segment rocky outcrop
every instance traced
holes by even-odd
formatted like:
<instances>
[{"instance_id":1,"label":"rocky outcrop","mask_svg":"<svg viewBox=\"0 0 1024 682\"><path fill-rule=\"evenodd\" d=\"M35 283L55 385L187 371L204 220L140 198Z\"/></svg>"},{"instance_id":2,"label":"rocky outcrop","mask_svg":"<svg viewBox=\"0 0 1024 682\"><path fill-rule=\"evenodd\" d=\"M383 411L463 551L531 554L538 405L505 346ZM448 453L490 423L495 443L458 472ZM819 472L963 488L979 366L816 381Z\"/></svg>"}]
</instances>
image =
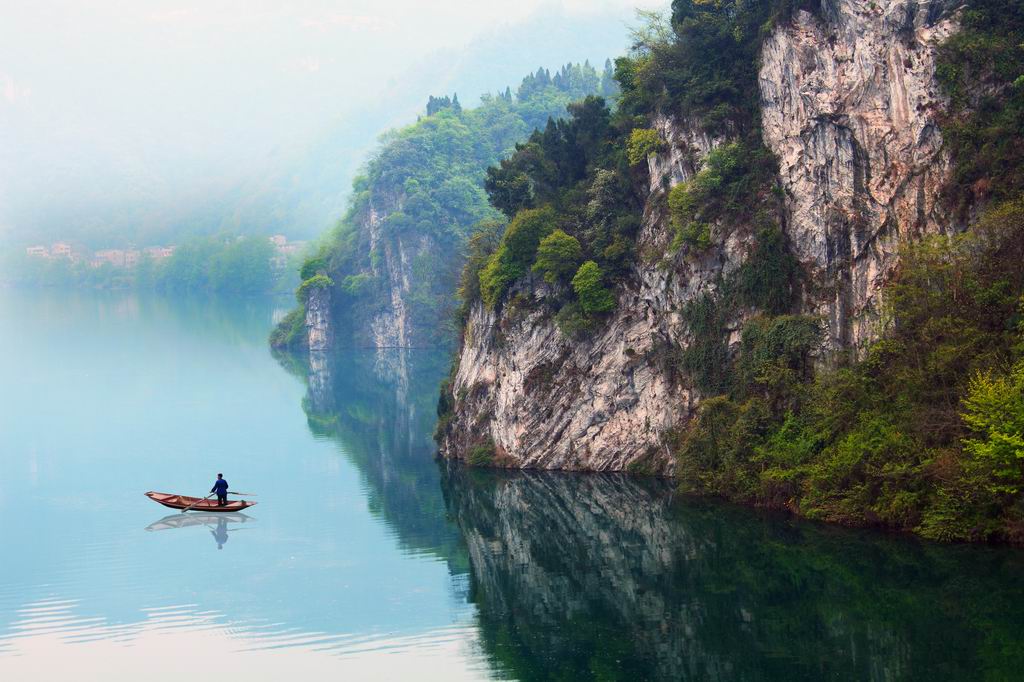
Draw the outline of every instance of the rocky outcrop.
<instances>
[{"instance_id":1,"label":"rocky outcrop","mask_svg":"<svg viewBox=\"0 0 1024 682\"><path fill-rule=\"evenodd\" d=\"M824 3L822 18L798 11L792 23L773 32L763 46L760 84L764 143L779 157L781 184L786 193L789 237L795 252L819 282L818 295L808 308L828 321L830 349L857 348L872 336L879 289L894 266L900 241L956 228L939 204L940 190L951 169L935 119L943 102L934 75L937 45L954 32L958 24L947 0L874 2L870 0L831 0Z\"/></svg>"},{"instance_id":2,"label":"rocky outcrop","mask_svg":"<svg viewBox=\"0 0 1024 682\"><path fill-rule=\"evenodd\" d=\"M880 287L894 266L901 241L954 228L941 213L937 195L950 170L935 118L941 103L934 77L936 44L957 28L947 2L824 0L820 17L803 11L771 33L762 48L760 79L765 144L780 158L779 184L785 195L781 225L791 249L811 279L801 309L826 319L829 332L822 351L823 362L846 350L853 352L878 330L875 324ZM540 301L548 294L543 284L523 281L499 313L475 305L466 324L460 360L451 386L454 409L446 417L439 447L447 457L466 458L473 448L493 445L496 463L511 467L608 471L629 470L672 475L675 463L664 443L664 433L688 421L702 396L672 367L672 351L687 347L694 339L680 311L699 296L715 291L722 279L740 267L754 242L753 228L731 230L704 252L668 255L658 263L643 257L618 295L617 310L597 332L584 339L566 339ZM710 150L725 141L706 135L696 123L661 115L651 122L665 142L665 149L649 159L650 183L637 252L666 254L671 237L664 206L666 189L693 176ZM728 323L733 344L748 311L739 311Z\"/></svg>"},{"instance_id":3,"label":"rocky outcrop","mask_svg":"<svg viewBox=\"0 0 1024 682\"><path fill-rule=\"evenodd\" d=\"M355 218L354 251L365 256L347 261L343 270L329 273L336 283L330 288L311 292L306 301L306 344L311 351L341 348L409 348L436 347L444 321L440 311L428 308L422 301L413 301L416 296L435 295L439 279L447 292L454 291L456 271L459 263L439 257L445 247L430 234L396 229L388 223L388 218L402 211L404 196L381 191L376 199L368 202ZM431 277L424 277L422 271L428 263ZM347 288L346 282L359 281L357 286Z\"/></svg>"},{"instance_id":4,"label":"rocky outcrop","mask_svg":"<svg viewBox=\"0 0 1024 682\"><path fill-rule=\"evenodd\" d=\"M644 359L653 352L657 331L642 316L616 323L613 332L603 334L593 343L575 347L564 339L551 319L536 310L499 331L496 314L476 305L466 328L467 344L454 382L455 392L464 394L442 444L446 455L459 456L480 440L482 432L494 442L500 460L531 468L617 470L652 454L661 470L664 458L648 452L658 433L673 424L679 399L685 399L657 365Z\"/></svg>"},{"instance_id":5,"label":"rocky outcrop","mask_svg":"<svg viewBox=\"0 0 1024 682\"><path fill-rule=\"evenodd\" d=\"M461 458L484 435L494 443L498 463L526 468L610 471L630 469L669 475L675 465L659 437L689 411L694 399L690 389L678 383L666 365L665 348L685 341L685 331L675 304L712 285L716 275L739 259L739 248L722 248L699 264L681 263L688 276L674 278L653 263L637 267L635 286L621 292L617 311L596 335L583 342L564 336L544 306L508 307L499 313L475 304L465 327L462 352L453 383L454 394L459 397L450 424L442 436L441 449L446 456ZM641 236L641 245L665 246L661 215L651 208ZM514 293L539 302L547 294L547 286L530 279ZM688 177L686 166L677 166L680 177Z\"/></svg>"},{"instance_id":6,"label":"rocky outcrop","mask_svg":"<svg viewBox=\"0 0 1024 682\"><path fill-rule=\"evenodd\" d=\"M369 253L373 254L369 273L381 286L378 304L355 329L355 335L362 344L378 348L407 348L426 345L423 338L430 330L416 328L410 318L410 299L412 292L413 262L418 258L430 258L438 254L438 249L429 236L421 234L417 235L398 234L391 236L384 234L383 228L387 213L380 213L371 207L363 223L368 239ZM390 212L401 211L401 201L397 201ZM356 317L363 318L364 314L354 311Z\"/></svg>"},{"instance_id":7,"label":"rocky outcrop","mask_svg":"<svg viewBox=\"0 0 1024 682\"><path fill-rule=\"evenodd\" d=\"M307 346L311 352L322 351L330 347L333 339L331 320L331 294L329 288L313 287L307 295L305 306L305 325L307 337Z\"/></svg>"},{"instance_id":8,"label":"rocky outcrop","mask_svg":"<svg viewBox=\"0 0 1024 682\"><path fill-rule=\"evenodd\" d=\"M461 459L484 435L494 443L498 464L523 468L607 471L629 470L662 475L673 475L675 462L661 436L691 414L699 397L690 386L679 381L666 350L690 343L690 333L681 316L682 305L702 293L713 291L722 277L740 267L752 236L741 229L700 256L677 254L669 267L662 262L642 262L635 267L631 283L620 293L616 311L597 333L583 340L566 337L544 306L510 306L499 313L475 304L465 327L461 356L453 384L454 394L460 397L440 444L444 455ZM653 180L638 241L638 250L665 253L671 240L663 210L663 176L673 185L688 179L700 168L700 160L724 139L711 138L691 124L660 116L654 123L666 141L666 150L648 161ZM515 300L517 294L540 303L549 292L544 283L529 279L508 297Z\"/></svg>"}]
</instances>

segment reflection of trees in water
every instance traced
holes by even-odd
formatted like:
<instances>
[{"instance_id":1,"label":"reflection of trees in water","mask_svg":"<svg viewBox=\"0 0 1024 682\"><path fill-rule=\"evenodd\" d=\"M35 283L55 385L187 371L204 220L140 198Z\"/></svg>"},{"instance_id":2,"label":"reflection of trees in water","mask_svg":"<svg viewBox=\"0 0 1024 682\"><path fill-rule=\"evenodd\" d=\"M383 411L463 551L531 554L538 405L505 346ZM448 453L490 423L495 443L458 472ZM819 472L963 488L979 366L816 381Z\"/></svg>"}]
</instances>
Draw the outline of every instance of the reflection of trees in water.
<instances>
[{"instance_id":1,"label":"reflection of trees in water","mask_svg":"<svg viewBox=\"0 0 1024 682\"><path fill-rule=\"evenodd\" d=\"M312 434L338 441L344 454L357 466L367 481L369 508L395 530L400 542L408 551L433 554L447 561L454 572L466 572L465 552L455 525L448 519L440 489L440 469L434 457L436 449L431 436L436 416L437 387L449 368L450 352L393 349L331 353L311 353L307 356L278 354L279 361L291 372L304 377L308 385L303 405Z\"/></svg>"},{"instance_id":2,"label":"reflection of trees in water","mask_svg":"<svg viewBox=\"0 0 1024 682\"><path fill-rule=\"evenodd\" d=\"M1024 665L1024 590L1019 579L1024 559L1020 553L972 548L925 546L909 540L817 526L716 504L671 501L664 484L618 476L491 472L451 466L444 473L445 497L468 545L472 575L472 599L478 606L483 648L498 668L520 679L835 679L1012 678Z\"/></svg>"}]
</instances>

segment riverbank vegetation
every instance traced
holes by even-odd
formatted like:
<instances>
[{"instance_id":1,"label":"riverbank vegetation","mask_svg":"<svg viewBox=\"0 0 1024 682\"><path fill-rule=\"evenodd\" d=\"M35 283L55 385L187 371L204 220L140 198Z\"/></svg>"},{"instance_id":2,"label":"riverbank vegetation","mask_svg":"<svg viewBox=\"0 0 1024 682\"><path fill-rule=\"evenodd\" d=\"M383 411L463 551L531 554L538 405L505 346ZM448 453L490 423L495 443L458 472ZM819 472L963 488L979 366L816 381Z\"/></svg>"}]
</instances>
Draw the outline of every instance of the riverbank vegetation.
<instances>
[{"instance_id":1,"label":"riverbank vegetation","mask_svg":"<svg viewBox=\"0 0 1024 682\"><path fill-rule=\"evenodd\" d=\"M1024 543L1024 399L1021 392L1024 371L1024 211L1020 201L991 208L971 231L956 237L935 237L903 248L900 271L885 290L886 333L865 351L863 359L832 370L812 372L812 355L819 342L816 319L790 316L755 318L744 327L740 347L729 365L728 391L703 402L694 423L668 437L678 454L680 483L685 490L712 494L765 506L786 508L805 516L852 525L878 525L915 532L939 540L1002 539Z\"/></svg>"}]
</instances>

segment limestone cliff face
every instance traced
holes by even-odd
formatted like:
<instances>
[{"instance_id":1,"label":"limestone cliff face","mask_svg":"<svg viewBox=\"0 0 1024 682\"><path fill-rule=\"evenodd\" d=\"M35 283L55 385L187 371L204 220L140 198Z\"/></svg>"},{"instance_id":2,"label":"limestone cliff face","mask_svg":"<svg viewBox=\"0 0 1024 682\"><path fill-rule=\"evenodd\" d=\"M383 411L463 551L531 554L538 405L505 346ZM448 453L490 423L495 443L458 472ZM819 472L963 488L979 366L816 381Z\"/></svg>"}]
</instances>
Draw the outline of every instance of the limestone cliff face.
<instances>
[{"instance_id":1,"label":"limestone cliff face","mask_svg":"<svg viewBox=\"0 0 1024 682\"><path fill-rule=\"evenodd\" d=\"M646 472L671 475L675 464L660 436L694 408L698 397L677 379L667 364L665 349L690 342L680 311L682 304L701 293L713 289L719 277L736 269L742 261L750 236L741 231L696 258L679 253L669 268L649 261L636 266L632 283L619 293L619 303L610 321L586 340L565 338L543 306L523 312L507 307L500 314L475 305L465 328L461 355L453 386L457 404L453 417L440 442L443 455L460 458L484 436L494 442L500 464L528 468L611 471L639 468ZM659 117L654 123L668 142L666 153L650 160L653 181L638 241L638 249L665 252L671 240L663 211L661 177L667 174L673 184L690 178L699 167L699 160L721 141L710 138L688 123ZM530 280L511 293L542 300L549 291L542 282Z\"/></svg>"},{"instance_id":2,"label":"limestone cliff face","mask_svg":"<svg viewBox=\"0 0 1024 682\"><path fill-rule=\"evenodd\" d=\"M355 337L364 345L380 348L407 348L425 345L422 338L428 330L418 329L410 318L410 298L412 294L411 284L413 261L418 258L435 256L438 250L430 236L401 234L386 235L382 229L387 212L381 212L371 206L363 222L369 243L369 252L376 255L371 258L370 274L381 284L379 303L372 311L356 312L356 316L365 322L356 328ZM401 210L401 201L396 201L390 212Z\"/></svg>"},{"instance_id":3,"label":"limestone cliff face","mask_svg":"<svg viewBox=\"0 0 1024 682\"><path fill-rule=\"evenodd\" d=\"M388 217L402 210L404 195L382 192L369 202L356 219L356 251L364 256L347 265L347 271L330 273L337 286L307 299L306 329L307 345L311 351L348 347L367 348L416 348L436 345L437 329L443 321L431 315L413 316L417 263L439 262L444 247L430 234L390 230L387 223ZM353 296L338 287L349 277L365 278L359 296ZM448 277L447 288L454 291L454 274L457 264L447 264L444 268Z\"/></svg>"},{"instance_id":4,"label":"limestone cliff face","mask_svg":"<svg viewBox=\"0 0 1024 682\"><path fill-rule=\"evenodd\" d=\"M791 22L776 28L762 46L760 80L765 144L778 156L784 200L782 226L791 248L811 278L802 306L805 312L821 315L829 324L823 359L856 347L874 334L879 289L894 266L899 242L952 227L938 206L938 191L951 169L934 119L941 103L934 77L936 44L956 29L956 17L943 2L826 0L820 17L800 11ZM741 266L754 240L752 230L738 229L701 254L680 253L659 264L642 260L619 292L616 311L602 328L585 340L565 339L543 307L506 305L498 314L478 305L471 311L452 388L454 409L439 441L443 455L464 459L474 445L492 440L499 464L512 467L611 471L635 469L672 475L675 462L662 442L664 432L687 421L701 397L667 365L667 349L684 348L694 339L680 313L685 305ZM665 150L649 159L650 183L638 245L639 253L665 253L671 238L665 208L664 189L692 177L709 151L726 140L709 137L694 122L661 115L651 122L666 143ZM547 294L544 284L526 280L511 295L541 300ZM734 344L747 313L741 311L729 324Z\"/></svg>"},{"instance_id":5,"label":"limestone cliff face","mask_svg":"<svg viewBox=\"0 0 1024 682\"><path fill-rule=\"evenodd\" d=\"M787 196L788 232L797 255L821 284L819 296L808 308L828 320L831 349L857 347L871 337L878 292L895 263L899 242L954 227L939 205L939 191L951 168L935 119L942 102L934 74L937 45L955 31L958 21L948 11L954 3L942 0L874 2L869 0L832 0L824 4L822 19L800 11L790 25L775 31L763 46L760 82L764 142L780 160L780 182Z\"/></svg>"},{"instance_id":6,"label":"limestone cliff face","mask_svg":"<svg viewBox=\"0 0 1024 682\"><path fill-rule=\"evenodd\" d=\"M331 297L329 289L321 288L314 288L307 294L306 305L305 325L307 333L307 345L311 352L322 351L330 347L333 336L332 331L330 305Z\"/></svg>"}]
</instances>

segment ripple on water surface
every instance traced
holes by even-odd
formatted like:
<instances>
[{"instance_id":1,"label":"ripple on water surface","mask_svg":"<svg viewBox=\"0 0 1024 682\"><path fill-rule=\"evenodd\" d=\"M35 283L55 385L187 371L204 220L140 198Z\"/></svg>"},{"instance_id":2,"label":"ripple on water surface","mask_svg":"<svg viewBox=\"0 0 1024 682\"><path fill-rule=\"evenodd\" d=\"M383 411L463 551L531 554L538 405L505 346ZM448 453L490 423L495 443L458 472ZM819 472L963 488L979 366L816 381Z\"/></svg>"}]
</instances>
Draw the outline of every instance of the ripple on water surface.
<instances>
[{"instance_id":1,"label":"ripple on water surface","mask_svg":"<svg viewBox=\"0 0 1024 682\"><path fill-rule=\"evenodd\" d=\"M0 638L0 669L8 680L53 679L64 675L103 670L119 679L137 675L153 679L171 679L178 675L222 666L229 655L233 674L244 674L252 679L281 679L290 666L300 665L304 672L315 674L343 673L367 679L397 679L414 675L420 679L482 679L490 677L489 668L475 657L479 646L470 625L453 625L407 636L336 634L303 630L280 623L241 623L221 613L200 609L193 603L142 609L145 617L134 623L110 624L103 618L76 614L77 599L46 598L19 607L5 635Z\"/></svg>"}]
</instances>

